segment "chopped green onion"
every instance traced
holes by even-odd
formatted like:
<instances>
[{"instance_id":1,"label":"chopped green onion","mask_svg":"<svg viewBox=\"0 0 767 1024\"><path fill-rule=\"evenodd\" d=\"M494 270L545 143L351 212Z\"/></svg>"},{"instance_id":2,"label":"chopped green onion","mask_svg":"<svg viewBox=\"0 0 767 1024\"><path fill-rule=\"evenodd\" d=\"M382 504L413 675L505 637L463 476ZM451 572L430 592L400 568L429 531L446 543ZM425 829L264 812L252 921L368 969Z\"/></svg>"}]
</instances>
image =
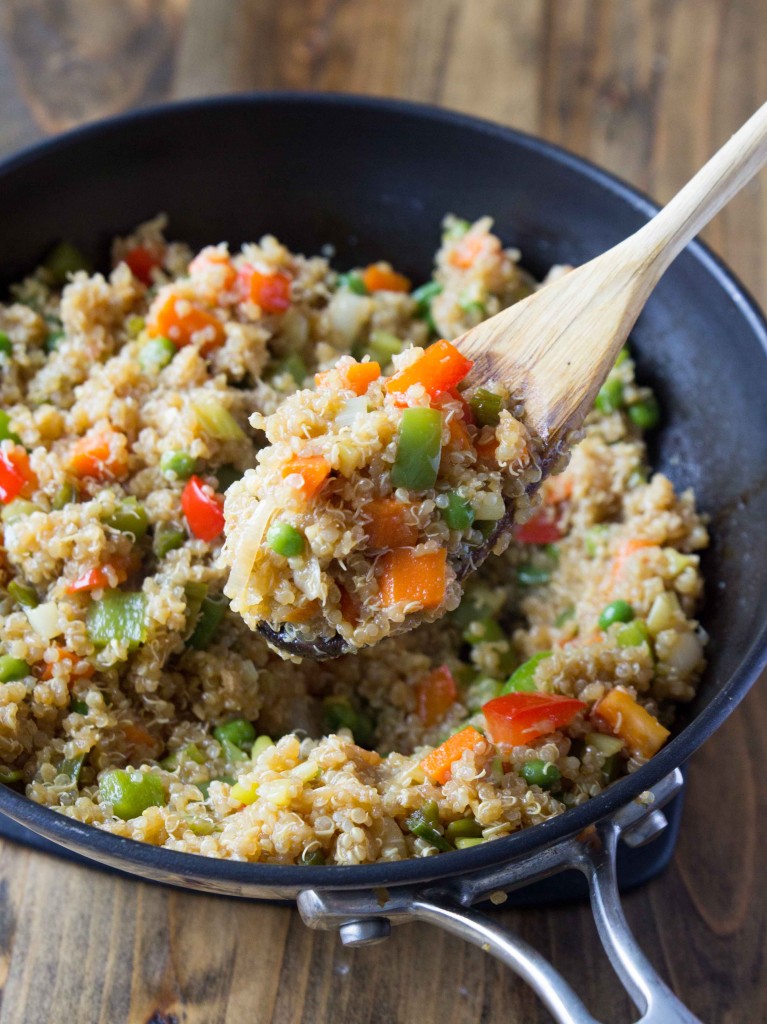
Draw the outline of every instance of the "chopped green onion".
<instances>
[{"instance_id":1,"label":"chopped green onion","mask_svg":"<svg viewBox=\"0 0 767 1024\"><path fill-rule=\"evenodd\" d=\"M624 741L615 736L599 732L590 732L585 735L584 739L586 746L592 747L607 757L611 756L621 751L624 746Z\"/></svg>"},{"instance_id":2,"label":"chopped green onion","mask_svg":"<svg viewBox=\"0 0 767 1024\"><path fill-rule=\"evenodd\" d=\"M539 759L533 759L524 763L520 771L521 775L529 785L537 785L543 789L550 789L561 781L561 773L557 766L550 762Z\"/></svg>"},{"instance_id":3,"label":"chopped green onion","mask_svg":"<svg viewBox=\"0 0 767 1024\"><path fill-rule=\"evenodd\" d=\"M256 738L256 732L252 723L242 717L238 717L214 727L213 735L222 744L228 742L240 748L251 747Z\"/></svg>"},{"instance_id":4,"label":"chopped green onion","mask_svg":"<svg viewBox=\"0 0 767 1024\"><path fill-rule=\"evenodd\" d=\"M137 770L114 769L103 775L99 782L99 794L101 802L111 804L113 812L117 817L126 820L138 817L150 806L163 806L167 803L164 787L159 777L150 773L143 773Z\"/></svg>"},{"instance_id":5,"label":"chopped green onion","mask_svg":"<svg viewBox=\"0 0 767 1024\"><path fill-rule=\"evenodd\" d=\"M57 767L57 776L64 776L68 778L72 784L77 785L82 766L85 759L85 755L79 755L76 757L63 759Z\"/></svg>"},{"instance_id":6,"label":"chopped green onion","mask_svg":"<svg viewBox=\"0 0 767 1024\"><path fill-rule=\"evenodd\" d=\"M39 599L37 593L32 587L17 580L12 580L8 585L7 589L9 595L20 605L27 608L36 608L39 604Z\"/></svg>"},{"instance_id":7,"label":"chopped green onion","mask_svg":"<svg viewBox=\"0 0 767 1024\"><path fill-rule=\"evenodd\" d=\"M351 272L340 274L338 278L338 288L342 287L347 289L358 295L368 295L367 288L361 275L358 272L352 271Z\"/></svg>"},{"instance_id":8,"label":"chopped green onion","mask_svg":"<svg viewBox=\"0 0 767 1024\"><path fill-rule=\"evenodd\" d=\"M476 423L480 426L489 426L494 427L498 425L503 405L503 397L485 388L477 388L470 400L470 406Z\"/></svg>"},{"instance_id":9,"label":"chopped green onion","mask_svg":"<svg viewBox=\"0 0 767 1024\"><path fill-rule=\"evenodd\" d=\"M410 296L416 303L415 315L421 318L425 318L430 315L432 300L443 291L443 285L436 281L430 281L414 289Z\"/></svg>"},{"instance_id":10,"label":"chopped green onion","mask_svg":"<svg viewBox=\"0 0 767 1024\"><path fill-rule=\"evenodd\" d=\"M660 411L658 403L654 396L650 396L629 406L627 411L629 419L638 427L643 430L649 430L655 428L658 424L660 420Z\"/></svg>"},{"instance_id":11,"label":"chopped green onion","mask_svg":"<svg viewBox=\"0 0 767 1024\"><path fill-rule=\"evenodd\" d=\"M536 586L550 582L552 575L551 569L541 567L528 563L524 563L517 567L516 575L518 583L522 586Z\"/></svg>"},{"instance_id":12,"label":"chopped green onion","mask_svg":"<svg viewBox=\"0 0 767 1024\"><path fill-rule=\"evenodd\" d=\"M187 643L196 650L205 650L213 639L223 618L228 605L224 599L214 599L206 596L202 602L200 612L194 630Z\"/></svg>"},{"instance_id":13,"label":"chopped green onion","mask_svg":"<svg viewBox=\"0 0 767 1024\"><path fill-rule=\"evenodd\" d=\"M142 347L139 353L139 362L142 369L147 373L156 373L168 366L174 357L177 351L175 344L168 338L160 336L148 340Z\"/></svg>"},{"instance_id":14,"label":"chopped green onion","mask_svg":"<svg viewBox=\"0 0 767 1024\"><path fill-rule=\"evenodd\" d=\"M460 837L455 840L455 847L460 850L474 847L485 843L487 840L483 838L471 837Z\"/></svg>"},{"instance_id":15,"label":"chopped green onion","mask_svg":"<svg viewBox=\"0 0 767 1024\"><path fill-rule=\"evenodd\" d=\"M66 481L55 491L51 503L53 510L61 510L67 505L76 501L77 497L77 489L71 481Z\"/></svg>"},{"instance_id":16,"label":"chopped green onion","mask_svg":"<svg viewBox=\"0 0 767 1024\"><path fill-rule=\"evenodd\" d=\"M623 385L620 379L615 376L609 376L598 392L595 402L596 409L601 412L607 414L617 411L623 405Z\"/></svg>"},{"instance_id":17,"label":"chopped green onion","mask_svg":"<svg viewBox=\"0 0 767 1024\"><path fill-rule=\"evenodd\" d=\"M472 817L451 821L446 827L446 837L451 840L455 841L460 838L480 838L482 835L482 826Z\"/></svg>"},{"instance_id":18,"label":"chopped green onion","mask_svg":"<svg viewBox=\"0 0 767 1024\"><path fill-rule=\"evenodd\" d=\"M18 769L11 769L4 767L0 767L0 783L6 785L21 781L23 777L22 771Z\"/></svg>"},{"instance_id":19,"label":"chopped green onion","mask_svg":"<svg viewBox=\"0 0 767 1024\"><path fill-rule=\"evenodd\" d=\"M535 654L515 670L503 686L500 693L504 695L515 692L535 692L537 688L535 682L535 673L538 665L545 659L552 655L552 651L542 651Z\"/></svg>"},{"instance_id":20,"label":"chopped green onion","mask_svg":"<svg viewBox=\"0 0 767 1024\"><path fill-rule=\"evenodd\" d=\"M50 250L44 260L42 265L47 271L55 286L64 285L69 275L81 270L90 271L90 264L80 250L71 243L66 241L61 241Z\"/></svg>"},{"instance_id":21,"label":"chopped green onion","mask_svg":"<svg viewBox=\"0 0 767 1024\"><path fill-rule=\"evenodd\" d=\"M224 441L243 441L247 438L244 432L230 412L216 397L209 393L198 393L190 401L191 406L201 427L208 435L217 440Z\"/></svg>"},{"instance_id":22,"label":"chopped green onion","mask_svg":"<svg viewBox=\"0 0 767 1024\"><path fill-rule=\"evenodd\" d=\"M608 604L603 610L598 619L598 623L601 630L607 630L611 624L616 622L625 623L631 622L635 618L635 613L631 605L626 600L618 599Z\"/></svg>"},{"instance_id":23,"label":"chopped green onion","mask_svg":"<svg viewBox=\"0 0 767 1024\"><path fill-rule=\"evenodd\" d=\"M164 558L170 551L178 549L184 545L187 536L185 531L171 524L160 524L155 530L153 541L153 550L157 558Z\"/></svg>"},{"instance_id":24,"label":"chopped green onion","mask_svg":"<svg viewBox=\"0 0 767 1024\"><path fill-rule=\"evenodd\" d=\"M146 625L147 600L145 595L139 592L107 591L100 601L91 603L86 615L86 628L88 637L96 648L103 648L113 641L127 645L129 649L134 649L144 642L147 634Z\"/></svg>"},{"instance_id":25,"label":"chopped green onion","mask_svg":"<svg viewBox=\"0 0 767 1024\"><path fill-rule=\"evenodd\" d=\"M0 683L5 683L22 679L29 675L31 671L30 667L27 662L22 659L13 657L9 655L2 655L0 658Z\"/></svg>"},{"instance_id":26,"label":"chopped green onion","mask_svg":"<svg viewBox=\"0 0 767 1024\"><path fill-rule=\"evenodd\" d=\"M574 606L569 606L560 613L559 613L555 619L554 624L556 628L560 628L575 617L575 610Z\"/></svg>"},{"instance_id":27,"label":"chopped green onion","mask_svg":"<svg viewBox=\"0 0 767 1024\"><path fill-rule=\"evenodd\" d=\"M188 453L180 450L165 451L161 457L159 466L162 473L168 475L172 474L182 480L188 479L194 472L196 463L196 459Z\"/></svg>"},{"instance_id":28,"label":"chopped green onion","mask_svg":"<svg viewBox=\"0 0 767 1024\"><path fill-rule=\"evenodd\" d=\"M9 336L4 332L0 330L0 354L4 354L10 356L13 354L13 345Z\"/></svg>"},{"instance_id":29,"label":"chopped green onion","mask_svg":"<svg viewBox=\"0 0 767 1024\"><path fill-rule=\"evenodd\" d=\"M450 851L453 847L440 832L438 832L425 813L423 809L413 812L405 821L406 828L413 834L423 839L439 850L445 852Z\"/></svg>"},{"instance_id":30,"label":"chopped green onion","mask_svg":"<svg viewBox=\"0 0 767 1024\"><path fill-rule=\"evenodd\" d=\"M49 329L44 342L45 351L50 354L58 350L62 341L65 337L64 331L60 327Z\"/></svg>"},{"instance_id":31,"label":"chopped green onion","mask_svg":"<svg viewBox=\"0 0 767 1024\"><path fill-rule=\"evenodd\" d=\"M205 764L205 755L195 743L190 743L166 757L160 762L162 767L169 771L174 771L183 764L190 761L200 765Z\"/></svg>"},{"instance_id":32,"label":"chopped green onion","mask_svg":"<svg viewBox=\"0 0 767 1024\"><path fill-rule=\"evenodd\" d=\"M116 506L113 512L101 519L105 525L124 533L132 534L135 539L139 539L147 533L149 522L148 515L144 506L138 503L135 497L128 497Z\"/></svg>"},{"instance_id":33,"label":"chopped green onion","mask_svg":"<svg viewBox=\"0 0 767 1024\"><path fill-rule=\"evenodd\" d=\"M266 539L268 546L277 554L286 558L296 557L302 554L305 548L305 539L301 532L289 523L282 521L278 521L270 526L267 532Z\"/></svg>"},{"instance_id":34,"label":"chopped green onion","mask_svg":"<svg viewBox=\"0 0 767 1024\"><path fill-rule=\"evenodd\" d=\"M200 613L203 601L207 595L208 589L207 584L196 581L188 581L184 586L184 590L187 603L186 628L188 636L191 636Z\"/></svg>"},{"instance_id":35,"label":"chopped green onion","mask_svg":"<svg viewBox=\"0 0 767 1024\"><path fill-rule=\"evenodd\" d=\"M470 502L455 491L450 491L447 495L448 506L440 509L443 518L449 529L464 531L471 528L475 517L474 510Z\"/></svg>"},{"instance_id":36,"label":"chopped green onion","mask_svg":"<svg viewBox=\"0 0 767 1024\"><path fill-rule=\"evenodd\" d=\"M413 490L426 490L432 488L437 481L441 451L442 415L438 409L418 407L405 409L402 415L399 431L396 455L391 474L392 487Z\"/></svg>"}]
</instances>

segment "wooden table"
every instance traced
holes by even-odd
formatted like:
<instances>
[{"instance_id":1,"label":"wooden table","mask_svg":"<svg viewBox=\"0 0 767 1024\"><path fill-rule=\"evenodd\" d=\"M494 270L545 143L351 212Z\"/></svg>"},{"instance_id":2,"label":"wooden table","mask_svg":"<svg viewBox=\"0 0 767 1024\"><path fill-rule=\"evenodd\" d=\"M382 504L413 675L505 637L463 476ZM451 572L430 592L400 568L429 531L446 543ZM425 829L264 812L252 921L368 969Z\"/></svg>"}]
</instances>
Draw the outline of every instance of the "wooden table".
<instances>
[{"instance_id":1,"label":"wooden table","mask_svg":"<svg viewBox=\"0 0 767 1024\"><path fill-rule=\"evenodd\" d=\"M661 200L667 199L767 95L767 5L750 0L615 0L184 0L5 0L0 25L0 154L86 120L164 99L251 89L295 88L373 93L427 101L488 117L549 138L611 169ZM0 1024L11 1022L266 1022L418 1024L533 1024L550 1019L530 993L491 958L426 926L408 926L382 946L347 952L332 934L311 934L291 909L189 895L107 876L5 843L0 861ZM673 865L662 878L626 899L628 918L652 961L697 1016L714 1023L767 1021L766 903L764 854L767 789L759 784L767 757L767 703L757 687L692 763L682 833ZM588 909L573 907L547 911L500 911L497 917L553 959L599 1018L614 1024L634 1018L600 950ZM764 175L732 202L707 231L708 238L762 303L767 304L767 204Z\"/></svg>"}]
</instances>

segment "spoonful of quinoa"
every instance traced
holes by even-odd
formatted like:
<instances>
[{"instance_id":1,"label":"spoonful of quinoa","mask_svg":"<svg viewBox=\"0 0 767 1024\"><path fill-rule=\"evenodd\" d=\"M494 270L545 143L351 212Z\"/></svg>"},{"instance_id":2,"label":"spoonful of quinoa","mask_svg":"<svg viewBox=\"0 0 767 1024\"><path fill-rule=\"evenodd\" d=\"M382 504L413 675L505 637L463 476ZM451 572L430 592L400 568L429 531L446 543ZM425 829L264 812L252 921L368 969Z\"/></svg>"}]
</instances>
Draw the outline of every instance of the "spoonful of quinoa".
<instances>
[{"instance_id":1,"label":"spoonful of quinoa","mask_svg":"<svg viewBox=\"0 0 767 1024\"><path fill-rule=\"evenodd\" d=\"M469 329L452 342L442 339L425 348L413 347L393 357L392 372L385 376L379 359L345 356L315 377L315 388L298 391L269 416L253 414L251 425L264 430L269 444L258 454L258 465L226 491L226 541L221 558L231 571L225 590L233 609L282 653L317 658L336 657L436 618L459 606L462 580L493 551L502 551L514 526L531 518L542 478L565 466L570 446L603 387L646 300L663 272L694 235L767 161L767 106L761 108L656 216L625 241ZM475 227L459 238L447 257L456 265L480 263L488 235ZM385 286L403 278L382 264L378 272Z\"/></svg>"}]
</instances>

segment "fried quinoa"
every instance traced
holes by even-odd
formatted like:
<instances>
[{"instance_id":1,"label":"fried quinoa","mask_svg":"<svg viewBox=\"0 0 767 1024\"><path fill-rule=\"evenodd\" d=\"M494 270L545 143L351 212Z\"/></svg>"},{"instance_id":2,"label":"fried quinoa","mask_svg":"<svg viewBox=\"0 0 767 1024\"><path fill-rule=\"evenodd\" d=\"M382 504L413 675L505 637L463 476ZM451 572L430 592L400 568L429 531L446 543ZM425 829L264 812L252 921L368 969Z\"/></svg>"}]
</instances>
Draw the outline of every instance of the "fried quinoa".
<instances>
[{"instance_id":1,"label":"fried quinoa","mask_svg":"<svg viewBox=\"0 0 767 1024\"><path fill-rule=\"evenodd\" d=\"M90 273L75 250L62 243L0 309L0 495L3 539L0 566L0 767L3 781L71 817L155 845L217 857L284 863L359 863L425 855L494 839L579 805L652 756L667 738L676 704L691 699L704 664L705 635L694 617L702 589L696 552L708 542L690 491L678 496L665 476L648 474L642 432L656 425L659 410L650 391L636 384L631 354L625 350L604 387L566 471L542 484L542 505L470 582L461 602L449 586L449 615L354 654L323 663L282 660L226 601L231 556L222 557L225 509L237 532L237 505L257 478L267 431L304 406L322 436L360 395L345 387L349 366L376 362L385 376L403 370L436 338L450 339L537 287L483 219L473 225L448 217L431 281L417 288L385 262L340 275L323 257L296 256L270 236L232 255L222 243L193 256L184 245L166 242L161 217L114 243L111 274ZM501 458L520 458L518 412L500 391L474 400L466 476L447 478L465 514L450 528L437 495L372 494L410 503L405 521L432 550L475 541L485 493L499 495L500 482L474 487L477 451L490 436ZM369 597L354 575L340 582L355 596L346 631L350 640ZM441 442L450 453L450 422L473 395L443 401ZM314 546L310 519L291 524ZM320 373L316 391L292 396ZM358 520L368 541L371 515Z\"/></svg>"}]
</instances>

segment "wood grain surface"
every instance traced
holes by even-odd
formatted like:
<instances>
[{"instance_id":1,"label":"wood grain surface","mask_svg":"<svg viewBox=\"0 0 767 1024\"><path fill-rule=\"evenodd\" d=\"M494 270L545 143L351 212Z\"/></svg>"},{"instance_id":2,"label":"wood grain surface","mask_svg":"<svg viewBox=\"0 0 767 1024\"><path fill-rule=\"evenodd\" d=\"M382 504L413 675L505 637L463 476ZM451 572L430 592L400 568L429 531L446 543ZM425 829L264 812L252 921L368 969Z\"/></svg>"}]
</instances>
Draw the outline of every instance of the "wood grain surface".
<instances>
[{"instance_id":1,"label":"wood grain surface","mask_svg":"<svg viewBox=\"0 0 767 1024\"><path fill-rule=\"evenodd\" d=\"M287 88L350 91L422 100L488 117L549 138L611 169L660 200L666 200L767 96L767 4L759 0L255 0L6 0L0 6L0 155L89 119L167 99L245 90ZM3 843L0 860L0 1023L208 1024L212 1022L431 1024L538 1024L551 1019L526 988L482 952L424 926L404 926L384 945L347 952L333 934L309 933L292 909L180 893L108 876ZM767 1022L766 894L767 788L760 786L767 754L767 700L758 686L692 762L682 833L673 864L663 877L625 899L630 924L653 963L696 1015L712 1024ZM620 1024L636 1017L600 951L588 909L571 907L544 911L499 911L498 918L554 960L600 1020ZM767 306L767 180L763 177L747 187L704 233L762 303Z\"/></svg>"}]
</instances>

